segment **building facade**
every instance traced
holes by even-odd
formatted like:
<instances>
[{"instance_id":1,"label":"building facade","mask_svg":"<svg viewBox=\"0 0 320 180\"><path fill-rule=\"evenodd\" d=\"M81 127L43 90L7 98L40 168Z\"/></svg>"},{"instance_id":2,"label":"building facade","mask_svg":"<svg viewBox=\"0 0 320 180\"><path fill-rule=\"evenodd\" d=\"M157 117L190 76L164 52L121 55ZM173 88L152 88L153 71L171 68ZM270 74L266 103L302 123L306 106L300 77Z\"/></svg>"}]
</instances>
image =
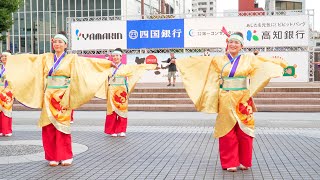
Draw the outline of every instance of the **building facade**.
<instances>
[{"instance_id":1,"label":"building facade","mask_svg":"<svg viewBox=\"0 0 320 180\"><path fill-rule=\"evenodd\" d=\"M263 8L260 8L257 0L238 0L238 11L264 11Z\"/></svg>"},{"instance_id":2,"label":"building facade","mask_svg":"<svg viewBox=\"0 0 320 180\"><path fill-rule=\"evenodd\" d=\"M302 11L302 13L305 9L305 0L266 0L265 3L265 9L268 11L285 10Z\"/></svg>"},{"instance_id":3,"label":"building facade","mask_svg":"<svg viewBox=\"0 0 320 180\"><path fill-rule=\"evenodd\" d=\"M1 42L0 50L4 51L9 49L14 53L29 53L40 54L46 52L50 52L52 48L51 43L51 39L57 32L66 30L66 22L68 17L91 17L114 16L121 16L126 19L137 19L141 18L141 0L24 0L24 2L17 12L12 15L14 23L11 29L8 33L8 40ZM165 12L169 14L182 14L185 10L185 5L183 0L168 0L163 1L166 9ZM161 4L161 0L144 0L144 9L145 15L157 14L160 13Z\"/></svg>"},{"instance_id":4,"label":"building facade","mask_svg":"<svg viewBox=\"0 0 320 180\"><path fill-rule=\"evenodd\" d=\"M216 16L217 11L216 4L217 6L216 0L192 0L192 12L193 16Z\"/></svg>"}]
</instances>

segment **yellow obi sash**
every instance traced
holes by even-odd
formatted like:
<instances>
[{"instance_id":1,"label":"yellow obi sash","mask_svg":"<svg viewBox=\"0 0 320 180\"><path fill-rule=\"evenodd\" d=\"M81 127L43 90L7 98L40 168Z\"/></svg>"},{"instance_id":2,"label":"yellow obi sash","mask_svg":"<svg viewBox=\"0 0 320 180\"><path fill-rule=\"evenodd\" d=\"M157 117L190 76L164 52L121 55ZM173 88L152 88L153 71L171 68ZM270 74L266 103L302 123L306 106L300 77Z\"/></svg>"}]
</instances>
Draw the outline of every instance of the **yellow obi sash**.
<instances>
[{"instance_id":1,"label":"yellow obi sash","mask_svg":"<svg viewBox=\"0 0 320 180\"><path fill-rule=\"evenodd\" d=\"M51 89L55 89L66 88L69 86L70 82L70 78L65 76L48 76L47 79L47 88Z\"/></svg>"},{"instance_id":2,"label":"yellow obi sash","mask_svg":"<svg viewBox=\"0 0 320 180\"><path fill-rule=\"evenodd\" d=\"M238 91L239 90L246 90L247 88L247 77L241 76L237 76L239 77L223 77L223 83L221 87L221 89L226 90Z\"/></svg>"},{"instance_id":3,"label":"yellow obi sash","mask_svg":"<svg viewBox=\"0 0 320 180\"><path fill-rule=\"evenodd\" d=\"M109 79L109 84L112 86L117 86L126 85L127 83L127 81L125 77L121 76L115 76Z\"/></svg>"}]
</instances>

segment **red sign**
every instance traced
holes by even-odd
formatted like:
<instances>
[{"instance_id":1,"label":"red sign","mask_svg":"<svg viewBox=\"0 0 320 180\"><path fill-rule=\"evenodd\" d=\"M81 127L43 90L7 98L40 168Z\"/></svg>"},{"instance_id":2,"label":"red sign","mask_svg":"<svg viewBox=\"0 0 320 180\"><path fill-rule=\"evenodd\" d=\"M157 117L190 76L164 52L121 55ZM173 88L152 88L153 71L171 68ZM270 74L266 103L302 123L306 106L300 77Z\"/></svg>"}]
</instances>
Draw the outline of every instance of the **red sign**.
<instances>
[{"instance_id":1,"label":"red sign","mask_svg":"<svg viewBox=\"0 0 320 180\"><path fill-rule=\"evenodd\" d=\"M152 55L148 55L146 58L145 63L148 64L157 64L157 60L156 56Z\"/></svg>"}]
</instances>

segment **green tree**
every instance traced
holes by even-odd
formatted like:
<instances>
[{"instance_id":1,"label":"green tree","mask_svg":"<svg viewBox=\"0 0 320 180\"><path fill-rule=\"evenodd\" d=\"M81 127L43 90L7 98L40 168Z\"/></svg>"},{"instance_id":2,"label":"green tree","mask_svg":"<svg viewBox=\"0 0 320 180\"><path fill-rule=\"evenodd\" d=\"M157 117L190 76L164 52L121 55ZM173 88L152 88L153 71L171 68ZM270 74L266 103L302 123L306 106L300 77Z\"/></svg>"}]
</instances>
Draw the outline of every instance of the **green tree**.
<instances>
[{"instance_id":1,"label":"green tree","mask_svg":"<svg viewBox=\"0 0 320 180\"><path fill-rule=\"evenodd\" d=\"M13 23L12 17L12 13L17 11L20 5L22 4L23 0L0 0L0 34L1 32L3 36L0 37L0 41L1 40L5 39L4 32L7 32L11 27Z\"/></svg>"}]
</instances>

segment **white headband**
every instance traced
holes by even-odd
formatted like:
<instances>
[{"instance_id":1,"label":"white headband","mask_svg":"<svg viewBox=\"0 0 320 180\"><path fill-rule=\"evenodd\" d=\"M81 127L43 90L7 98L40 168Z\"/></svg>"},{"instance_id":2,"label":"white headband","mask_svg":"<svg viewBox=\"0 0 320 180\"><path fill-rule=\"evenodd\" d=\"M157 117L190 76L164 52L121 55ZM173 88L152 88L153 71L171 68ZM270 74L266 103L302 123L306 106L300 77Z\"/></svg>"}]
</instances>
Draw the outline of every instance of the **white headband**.
<instances>
[{"instance_id":1,"label":"white headband","mask_svg":"<svg viewBox=\"0 0 320 180\"><path fill-rule=\"evenodd\" d=\"M68 39L66 38L67 37L62 34L56 34L54 37L54 39L60 39L64 41L66 44L68 41Z\"/></svg>"},{"instance_id":2,"label":"white headband","mask_svg":"<svg viewBox=\"0 0 320 180\"><path fill-rule=\"evenodd\" d=\"M122 52L117 50L116 50L111 53L114 54L122 55Z\"/></svg>"},{"instance_id":3,"label":"white headband","mask_svg":"<svg viewBox=\"0 0 320 180\"><path fill-rule=\"evenodd\" d=\"M228 39L228 41L233 40L239 41L242 45L244 44L244 40L241 36L236 34L232 34Z\"/></svg>"},{"instance_id":4,"label":"white headband","mask_svg":"<svg viewBox=\"0 0 320 180\"><path fill-rule=\"evenodd\" d=\"M8 56L13 55L11 53L7 52L3 52L2 55Z\"/></svg>"}]
</instances>

